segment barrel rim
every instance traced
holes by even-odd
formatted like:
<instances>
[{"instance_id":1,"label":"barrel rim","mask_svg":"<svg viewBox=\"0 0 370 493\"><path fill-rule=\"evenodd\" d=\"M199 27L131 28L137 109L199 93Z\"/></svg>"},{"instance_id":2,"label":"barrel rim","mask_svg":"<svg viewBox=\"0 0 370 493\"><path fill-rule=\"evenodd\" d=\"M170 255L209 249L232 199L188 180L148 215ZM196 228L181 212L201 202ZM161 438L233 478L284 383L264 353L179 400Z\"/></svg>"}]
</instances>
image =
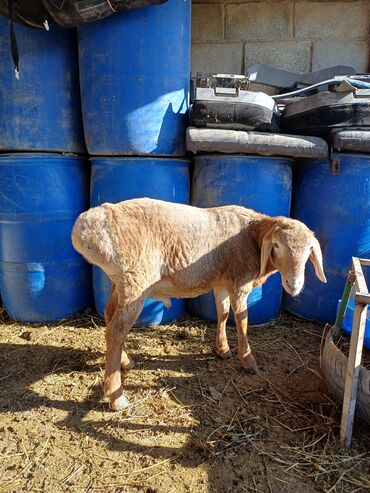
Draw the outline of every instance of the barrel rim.
<instances>
[{"instance_id":1,"label":"barrel rim","mask_svg":"<svg viewBox=\"0 0 370 493\"><path fill-rule=\"evenodd\" d=\"M88 157L81 156L74 154L67 154L67 155L59 153L47 152L8 152L4 153L0 153L0 164L6 164L8 160L13 164L20 162L35 160L43 161L50 160L69 162L86 161L88 162Z\"/></svg>"},{"instance_id":2,"label":"barrel rim","mask_svg":"<svg viewBox=\"0 0 370 493\"><path fill-rule=\"evenodd\" d=\"M5 273L38 272L49 272L59 270L90 268L90 266L80 255L76 253L76 258L70 258L54 260L44 260L40 259L23 261L23 262L0 261L0 272L4 274Z\"/></svg>"},{"instance_id":3,"label":"barrel rim","mask_svg":"<svg viewBox=\"0 0 370 493\"><path fill-rule=\"evenodd\" d=\"M174 157L170 157L142 156L99 156L95 157L93 156L89 156L89 160L93 165L95 161L107 161L107 160L111 161L113 165L119 162L135 161L136 165L138 161L143 163L149 164L149 161L153 161L158 162L158 161L167 162L168 164L175 162L179 164L191 164L191 159L178 158Z\"/></svg>"},{"instance_id":4,"label":"barrel rim","mask_svg":"<svg viewBox=\"0 0 370 493\"><path fill-rule=\"evenodd\" d=\"M365 153L345 152L336 151L331 153L330 158L328 157L319 159L315 158L299 158L298 162L299 161L309 164L309 163L314 164L319 164L324 163L330 165L330 160L337 159L342 160L348 158L352 158L350 159L356 158L360 160L370 160L370 155Z\"/></svg>"},{"instance_id":5,"label":"barrel rim","mask_svg":"<svg viewBox=\"0 0 370 493\"><path fill-rule=\"evenodd\" d=\"M223 158L226 160L234 160L243 158L247 159L251 159L269 161L273 160L274 161L282 161L287 162L290 164L294 164L296 160L290 157L276 156L263 156L251 154L234 154L212 153L206 153L194 156L194 161L199 160L205 158L215 157L219 158Z\"/></svg>"}]
</instances>

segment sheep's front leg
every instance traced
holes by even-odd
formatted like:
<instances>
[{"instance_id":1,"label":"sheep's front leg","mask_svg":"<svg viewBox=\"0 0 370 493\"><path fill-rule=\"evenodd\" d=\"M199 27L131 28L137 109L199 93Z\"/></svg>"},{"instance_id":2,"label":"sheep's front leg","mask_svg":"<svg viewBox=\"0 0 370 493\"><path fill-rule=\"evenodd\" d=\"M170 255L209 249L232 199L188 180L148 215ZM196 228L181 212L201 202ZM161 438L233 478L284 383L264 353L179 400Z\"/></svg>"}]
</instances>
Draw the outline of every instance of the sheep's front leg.
<instances>
[{"instance_id":1,"label":"sheep's front leg","mask_svg":"<svg viewBox=\"0 0 370 493\"><path fill-rule=\"evenodd\" d=\"M227 291L219 288L214 288L214 295L215 299L217 314L217 320L216 339L215 343L216 347L216 353L222 358L226 359L232 356L228 342L227 338L226 329L226 325L229 314L230 306L230 299Z\"/></svg>"},{"instance_id":2,"label":"sheep's front leg","mask_svg":"<svg viewBox=\"0 0 370 493\"><path fill-rule=\"evenodd\" d=\"M121 374L120 372L122 363L126 365L130 361L125 350L125 341L130 330L141 310L144 302L144 297L122 306L118 306L118 297L117 302L114 306L113 314L106 328L106 347L105 370L105 380L104 384L105 392L110 400L110 405L113 410L121 410L127 407L129 403L123 392L121 382Z\"/></svg>"},{"instance_id":3,"label":"sheep's front leg","mask_svg":"<svg viewBox=\"0 0 370 493\"><path fill-rule=\"evenodd\" d=\"M238 293L230 297L237 329L238 343L238 356L243 366L249 373L254 374L257 372L257 366L249 345L247 336L248 324L248 313L246 301L249 293Z\"/></svg>"}]
</instances>

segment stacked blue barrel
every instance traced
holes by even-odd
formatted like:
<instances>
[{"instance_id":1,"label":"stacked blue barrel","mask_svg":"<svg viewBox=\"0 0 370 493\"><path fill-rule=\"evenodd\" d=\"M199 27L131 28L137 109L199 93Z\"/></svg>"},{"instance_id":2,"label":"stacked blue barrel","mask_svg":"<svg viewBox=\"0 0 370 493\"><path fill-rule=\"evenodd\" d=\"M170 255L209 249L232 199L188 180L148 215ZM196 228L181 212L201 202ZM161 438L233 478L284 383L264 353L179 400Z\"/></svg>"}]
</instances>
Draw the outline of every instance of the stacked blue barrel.
<instances>
[{"instance_id":1,"label":"stacked blue barrel","mask_svg":"<svg viewBox=\"0 0 370 493\"><path fill-rule=\"evenodd\" d=\"M236 155L214 154L196 155L192 192L192 204L201 207L212 207L224 205L241 205L272 216L281 215L289 216L290 210L293 160L288 158ZM270 277L264 285L254 289L248 298L248 317L251 325L263 324L277 317L281 310L282 291L280 274ZM209 293L189 301L189 306L191 313L205 319L215 321L217 317L213 293Z\"/></svg>"},{"instance_id":2,"label":"stacked blue barrel","mask_svg":"<svg viewBox=\"0 0 370 493\"><path fill-rule=\"evenodd\" d=\"M106 202L114 203L132 198L147 197L181 203L190 203L189 162L183 158L185 151L185 132L188 122L190 63L190 0L170 0L162 5L155 5L120 13L96 23L83 25L79 29L80 80L85 138L92 165L91 196L91 207ZM136 325L145 325L170 322L182 314L185 307L184 300L172 300L172 308L165 308L162 302L148 299ZM93 278L95 304L98 312L102 317L110 294L110 281L98 268L94 268Z\"/></svg>"},{"instance_id":3,"label":"stacked blue barrel","mask_svg":"<svg viewBox=\"0 0 370 493\"><path fill-rule=\"evenodd\" d=\"M0 85L2 89L0 122L0 186L0 292L4 306L10 317L29 322L42 322L58 320L85 309L90 304L90 268L72 248L70 234L75 218L88 207L89 175L89 165L87 160L77 155L85 152L79 96L76 33L52 26L51 31L31 29L20 25L15 26L16 36L21 53L20 80L15 79L9 44L9 21L0 17Z\"/></svg>"}]
</instances>

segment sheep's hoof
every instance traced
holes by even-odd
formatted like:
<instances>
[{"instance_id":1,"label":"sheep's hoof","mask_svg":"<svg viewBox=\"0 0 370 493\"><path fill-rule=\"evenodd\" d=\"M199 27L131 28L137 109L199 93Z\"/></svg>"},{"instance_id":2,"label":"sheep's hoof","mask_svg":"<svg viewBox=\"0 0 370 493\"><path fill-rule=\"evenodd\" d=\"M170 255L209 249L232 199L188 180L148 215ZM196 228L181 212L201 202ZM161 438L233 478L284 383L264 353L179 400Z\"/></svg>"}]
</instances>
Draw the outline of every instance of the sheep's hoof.
<instances>
[{"instance_id":1,"label":"sheep's hoof","mask_svg":"<svg viewBox=\"0 0 370 493\"><path fill-rule=\"evenodd\" d=\"M243 358L242 360L242 364L244 368L245 373L249 375L254 375L258 373L258 369L254 358L251 353L249 355Z\"/></svg>"},{"instance_id":2,"label":"sheep's hoof","mask_svg":"<svg viewBox=\"0 0 370 493\"><path fill-rule=\"evenodd\" d=\"M230 349L227 351L223 353L217 349L216 350L216 355L221 359L231 359L233 357L232 353Z\"/></svg>"},{"instance_id":3,"label":"sheep's hoof","mask_svg":"<svg viewBox=\"0 0 370 493\"><path fill-rule=\"evenodd\" d=\"M115 411L120 411L128 407L129 406L129 402L127 398L123 395L121 395L121 396L114 400L110 402L110 408Z\"/></svg>"},{"instance_id":4,"label":"sheep's hoof","mask_svg":"<svg viewBox=\"0 0 370 493\"><path fill-rule=\"evenodd\" d=\"M231 359L233 356L231 350L227 351L226 353L222 354L219 355L221 359Z\"/></svg>"},{"instance_id":5,"label":"sheep's hoof","mask_svg":"<svg viewBox=\"0 0 370 493\"><path fill-rule=\"evenodd\" d=\"M128 371L129 370L133 369L135 367L135 363L134 360L131 360L127 363L123 363L122 361L121 366L122 370Z\"/></svg>"}]
</instances>

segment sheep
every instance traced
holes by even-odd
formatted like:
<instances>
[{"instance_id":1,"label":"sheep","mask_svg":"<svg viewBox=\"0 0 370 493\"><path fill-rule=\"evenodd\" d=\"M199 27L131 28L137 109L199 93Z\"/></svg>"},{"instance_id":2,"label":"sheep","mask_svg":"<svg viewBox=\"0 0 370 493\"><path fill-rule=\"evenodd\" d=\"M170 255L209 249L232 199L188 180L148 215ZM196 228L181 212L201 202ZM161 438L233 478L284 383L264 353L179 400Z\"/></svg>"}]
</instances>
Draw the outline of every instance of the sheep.
<instances>
[{"instance_id":1,"label":"sheep","mask_svg":"<svg viewBox=\"0 0 370 493\"><path fill-rule=\"evenodd\" d=\"M106 332L106 351L104 388L113 410L120 410L128 407L128 401L122 391L120 368L126 369L131 368L133 364L126 351L125 343L128 333L141 311L146 297L161 300L169 307L171 298L188 298L195 297L213 290L217 309L216 352L221 358L231 357L226 332L226 324L231 303L237 328L238 342L238 356L244 368L252 374L258 370L247 339L247 297L253 288L264 283L269 276L277 271L281 273L283 288L292 296L297 296L303 287L305 264L309 258L312 263L319 281L326 282L320 246L313 233L300 221L281 216L271 217L240 206L225 206L205 209L146 198L122 201L116 204L106 203L82 213L76 220L72 233L72 245L87 261L100 267L108 276L112 283L111 295L105 310Z\"/></svg>"}]
</instances>

